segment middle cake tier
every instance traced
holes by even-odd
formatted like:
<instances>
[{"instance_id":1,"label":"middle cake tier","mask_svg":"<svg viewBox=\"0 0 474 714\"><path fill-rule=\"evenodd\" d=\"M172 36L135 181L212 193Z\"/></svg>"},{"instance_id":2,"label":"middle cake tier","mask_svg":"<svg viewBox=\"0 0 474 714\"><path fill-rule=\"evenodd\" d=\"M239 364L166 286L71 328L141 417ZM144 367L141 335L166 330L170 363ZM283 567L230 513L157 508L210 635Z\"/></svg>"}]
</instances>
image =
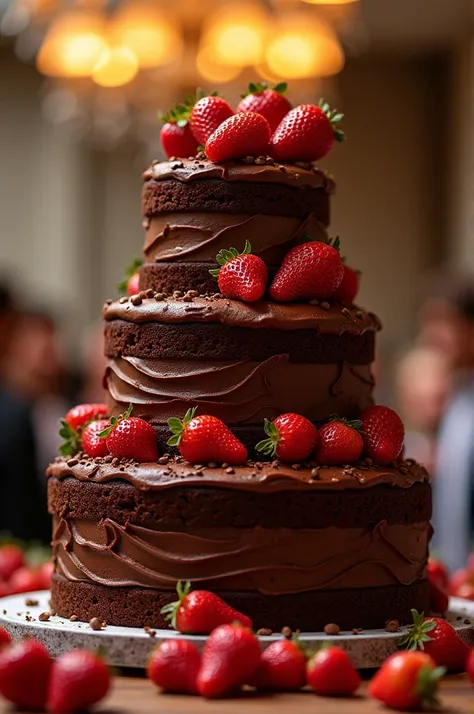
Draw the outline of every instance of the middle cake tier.
<instances>
[{"instance_id":1,"label":"middle cake tier","mask_svg":"<svg viewBox=\"0 0 474 714\"><path fill-rule=\"evenodd\" d=\"M172 416L182 417L190 406L197 406L200 413L211 414L223 420L251 450L262 437L262 422L289 411L300 413L317 424L335 414L352 419L372 403L373 380L370 366L374 358L375 333L379 326L378 318L356 307L300 304L282 305L264 301L248 304L222 298L156 299L139 297L107 304L104 309L105 325L105 352L109 360L104 382L110 396L111 413L118 415L132 402L135 414L149 421L156 428L160 449L165 450L169 433L167 421Z\"/></svg>"}]
</instances>

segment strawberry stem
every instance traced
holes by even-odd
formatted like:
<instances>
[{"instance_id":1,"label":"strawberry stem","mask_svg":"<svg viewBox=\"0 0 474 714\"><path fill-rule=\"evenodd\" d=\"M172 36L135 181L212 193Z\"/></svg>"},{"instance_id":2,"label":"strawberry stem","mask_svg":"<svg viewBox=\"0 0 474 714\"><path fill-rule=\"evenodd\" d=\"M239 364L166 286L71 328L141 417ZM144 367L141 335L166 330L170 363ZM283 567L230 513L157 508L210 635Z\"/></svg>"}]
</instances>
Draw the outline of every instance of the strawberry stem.
<instances>
[{"instance_id":1,"label":"strawberry stem","mask_svg":"<svg viewBox=\"0 0 474 714\"><path fill-rule=\"evenodd\" d=\"M188 595L191 589L191 582L187 581L184 585L181 581L178 581L176 588L178 596L178 600L171 603L169 603L161 608L160 612L170 623L173 629L177 629L176 625L177 625L176 619L178 610L186 596Z\"/></svg>"},{"instance_id":2,"label":"strawberry stem","mask_svg":"<svg viewBox=\"0 0 474 714\"><path fill-rule=\"evenodd\" d=\"M103 439L108 437L109 435L117 426L122 420L127 419L131 416L133 409L133 405L134 404L130 403L127 409L124 413L120 414L118 418L113 415L110 419L110 425L103 430L98 434L98 437Z\"/></svg>"},{"instance_id":3,"label":"strawberry stem","mask_svg":"<svg viewBox=\"0 0 474 714\"><path fill-rule=\"evenodd\" d=\"M243 250L240 254L237 249L232 247L228 249L224 249L220 250L216 256L216 261L220 267L215 269L212 269L208 272L214 277L218 277L221 267L222 267L232 260L242 255L246 255L250 254L252 249L250 243L247 239Z\"/></svg>"},{"instance_id":4,"label":"strawberry stem","mask_svg":"<svg viewBox=\"0 0 474 714\"><path fill-rule=\"evenodd\" d=\"M158 118L163 122L170 123L174 123L181 127L186 126L189 120L194 105L201 99L206 96L218 96L218 92L213 92L210 94L206 94L202 88L198 87L194 95L187 95L183 102L177 104L172 109L165 113L159 113Z\"/></svg>"},{"instance_id":5,"label":"strawberry stem","mask_svg":"<svg viewBox=\"0 0 474 714\"><path fill-rule=\"evenodd\" d=\"M267 456L274 456L276 452L280 439L280 435L274 424L270 420L266 419L264 421L264 430L268 438L257 443L256 450Z\"/></svg>"},{"instance_id":6,"label":"strawberry stem","mask_svg":"<svg viewBox=\"0 0 474 714\"><path fill-rule=\"evenodd\" d=\"M267 82L251 82L248 86L248 91L243 93L240 95L242 99L251 94L257 94L262 92L269 88ZM275 84L272 88L272 90L277 93L282 95L286 93L288 86L286 82L282 82Z\"/></svg>"},{"instance_id":7,"label":"strawberry stem","mask_svg":"<svg viewBox=\"0 0 474 714\"><path fill-rule=\"evenodd\" d=\"M332 109L329 103L323 98L321 98L318 103L318 105L328 119L332 126L334 131L334 137L337 142L341 142L345 140L346 136L344 132L336 126L344 118L344 114L339 112L337 109Z\"/></svg>"},{"instance_id":8,"label":"strawberry stem","mask_svg":"<svg viewBox=\"0 0 474 714\"><path fill-rule=\"evenodd\" d=\"M341 422L353 429L361 433L362 427L362 420L349 420L344 417L339 417L336 413L329 418L329 422Z\"/></svg>"},{"instance_id":9,"label":"strawberry stem","mask_svg":"<svg viewBox=\"0 0 474 714\"><path fill-rule=\"evenodd\" d=\"M124 273L124 277L123 281L118 284L118 290L121 295L125 295L129 279L137 272L138 268L140 268L143 262L140 258L135 258L132 262L126 269Z\"/></svg>"},{"instance_id":10,"label":"strawberry stem","mask_svg":"<svg viewBox=\"0 0 474 714\"><path fill-rule=\"evenodd\" d=\"M432 670L427 663L419 670L417 681L417 693L420 697L423 704L431 708L438 706L438 701L435 694L439 679L446 673L446 667L438 667Z\"/></svg>"},{"instance_id":11,"label":"strawberry stem","mask_svg":"<svg viewBox=\"0 0 474 714\"><path fill-rule=\"evenodd\" d=\"M62 456L73 456L80 450L81 444L81 438L80 431L71 427L65 419L61 419L61 426L59 430L59 434L64 440L59 449Z\"/></svg>"},{"instance_id":12,"label":"strawberry stem","mask_svg":"<svg viewBox=\"0 0 474 714\"><path fill-rule=\"evenodd\" d=\"M410 628L407 633L399 642L399 648L412 651L417 649L424 650L424 643L432 640L428 633L436 628L436 624L435 620L425 619L424 611L420 613L415 609L411 609L414 624Z\"/></svg>"},{"instance_id":13,"label":"strawberry stem","mask_svg":"<svg viewBox=\"0 0 474 714\"><path fill-rule=\"evenodd\" d=\"M167 440L167 445L172 446L178 446L180 442L186 426L194 417L197 410L197 406L192 408L188 409L183 419L182 420L178 418L174 417L168 419L168 425L173 435Z\"/></svg>"}]
</instances>

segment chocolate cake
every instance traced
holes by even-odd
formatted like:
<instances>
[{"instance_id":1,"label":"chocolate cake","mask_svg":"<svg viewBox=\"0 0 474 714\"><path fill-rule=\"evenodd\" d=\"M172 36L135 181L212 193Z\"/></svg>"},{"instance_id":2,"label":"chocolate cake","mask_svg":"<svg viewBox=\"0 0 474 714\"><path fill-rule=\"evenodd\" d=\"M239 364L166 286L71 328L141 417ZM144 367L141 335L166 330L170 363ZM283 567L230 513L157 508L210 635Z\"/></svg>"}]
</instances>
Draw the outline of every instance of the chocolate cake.
<instances>
[{"instance_id":1,"label":"chocolate cake","mask_svg":"<svg viewBox=\"0 0 474 714\"><path fill-rule=\"evenodd\" d=\"M263 436L263 420L296 411L318 426L335 414L352 419L373 403L371 367L379 319L356 306L327 301L275 303L267 297L253 304L222 297L210 272L218 251L232 246L241 251L247 239L273 275L290 249L303 240L326 241L333 180L317 167L275 164L271 159L213 164L200 154L194 159L155 163L145 172L142 204L146 233L139 294L104 305L105 349L109 361L104 380L110 396L110 414L117 416L133 403L133 414L154 425L160 456L156 463L140 463L115 457L91 458L80 452L73 458L59 458L49 468L49 508L54 518L55 571L51 604L58 614L88 620L95 616L115 625L166 627L160 608L176 598L176 582L190 580L193 586L212 590L253 619L255 626L279 630L285 625L303 630L320 630L330 621L344 628L384 627L386 620L410 621L410 608L430 610L426 568L430 536L431 495L427 472L410 458L379 467L368 458L351 465L327 466L313 462L286 464L276 459L263 462L254 447ZM248 448L250 460L242 465L188 463L168 444L168 418L182 416L190 406L221 419Z\"/></svg>"}]
</instances>

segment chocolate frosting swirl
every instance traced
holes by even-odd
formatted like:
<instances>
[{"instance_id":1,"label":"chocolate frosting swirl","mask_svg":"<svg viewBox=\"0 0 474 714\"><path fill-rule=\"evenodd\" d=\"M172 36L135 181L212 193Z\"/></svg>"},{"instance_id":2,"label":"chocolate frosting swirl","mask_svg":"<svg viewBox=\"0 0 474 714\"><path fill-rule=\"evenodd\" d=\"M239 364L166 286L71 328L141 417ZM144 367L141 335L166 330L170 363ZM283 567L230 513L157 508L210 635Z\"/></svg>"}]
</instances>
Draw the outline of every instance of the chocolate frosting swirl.
<instances>
[{"instance_id":1,"label":"chocolate frosting swirl","mask_svg":"<svg viewBox=\"0 0 474 714\"><path fill-rule=\"evenodd\" d=\"M395 584L410 584L423 577L427 558L431 527L427 522L404 525L379 522L374 527L341 529L334 527L312 530L251 528L247 529L230 528L180 532L161 531L128 523L122 525L110 519L97 523L66 518L56 519L53 546L58 572L70 580L92 582L111 587L135 586L174 590L177 581L191 581L196 586L212 589L250 590L269 595L296 593L310 590L365 587L368 582L374 587Z\"/></svg>"},{"instance_id":2,"label":"chocolate frosting swirl","mask_svg":"<svg viewBox=\"0 0 474 714\"><path fill-rule=\"evenodd\" d=\"M245 303L237 300L197 297L190 302L169 298L157 302L153 298L145 299L138 305L134 305L130 300L116 301L104 304L103 313L105 320L120 319L136 323L151 322L170 324L195 323L219 323L235 327L258 328L272 328L284 330L313 329L323 333L335 333L340 334L346 332L361 334L367 331L376 331L380 329L380 323L377 317L355 306L345 307L335 304L326 310L319 306L306 303L276 303L263 300L255 303Z\"/></svg>"},{"instance_id":3,"label":"chocolate frosting swirl","mask_svg":"<svg viewBox=\"0 0 474 714\"><path fill-rule=\"evenodd\" d=\"M287 355L276 355L260 363L249 360L237 362L168 361L127 357L110 360L106 372L104 385L108 390L112 399L112 413L116 415L124 411L129 403L134 404L134 415L144 418L152 423L166 423L168 418L185 412L189 406L198 406L201 413L211 414L229 424L262 422L264 418L272 419L284 412L295 411L314 421L323 421L335 413L341 416L354 417L373 402L372 395L373 382L369 365L308 364L290 363ZM313 391L307 385L318 385Z\"/></svg>"},{"instance_id":4,"label":"chocolate frosting swirl","mask_svg":"<svg viewBox=\"0 0 474 714\"><path fill-rule=\"evenodd\" d=\"M206 159L199 159L180 159L173 161L154 162L143 174L143 181L173 179L184 182L214 178L230 181L259 182L279 183L293 186L306 185L333 193L335 186L333 178L325 171L316 167L309 169L303 168L289 164L245 164L241 162L228 162L217 164L213 163Z\"/></svg>"}]
</instances>

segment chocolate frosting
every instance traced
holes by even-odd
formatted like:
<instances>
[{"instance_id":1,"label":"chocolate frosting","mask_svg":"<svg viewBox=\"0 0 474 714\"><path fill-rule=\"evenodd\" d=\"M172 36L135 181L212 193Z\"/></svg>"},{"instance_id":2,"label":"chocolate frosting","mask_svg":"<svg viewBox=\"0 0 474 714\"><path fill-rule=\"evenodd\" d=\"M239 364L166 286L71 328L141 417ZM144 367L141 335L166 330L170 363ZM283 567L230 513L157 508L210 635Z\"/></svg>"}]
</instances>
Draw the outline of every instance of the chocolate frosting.
<instances>
[{"instance_id":1,"label":"chocolate frosting","mask_svg":"<svg viewBox=\"0 0 474 714\"><path fill-rule=\"evenodd\" d=\"M310 169L303 168L289 164L247 164L240 162L228 162L216 164L205 159L180 159L173 161L154 162L143 174L143 181L173 179L185 182L206 179L221 179L227 181L236 181L285 184L295 186L307 185L333 194L335 186L333 178L325 171L317 167Z\"/></svg>"},{"instance_id":2,"label":"chocolate frosting","mask_svg":"<svg viewBox=\"0 0 474 714\"><path fill-rule=\"evenodd\" d=\"M249 360L236 362L186 361L168 361L130 357L123 357L109 361L104 384L112 399L112 414L116 415L124 411L130 402L134 404L134 415L144 418L152 423L166 423L170 417L185 413L190 406L198 406L200 412L214 415L228 424L263 422L264 418L272 419L284 412L295 411L313 421L323 421L335 413L341 416L355 416L372 403L373 382L369 365L308 364L290 363L287 355L276 355L260 363ZM316 385L313 390L308 385Z\"/></svg>"},{"instance_id":3,"label":"chocolate frosting","mask_svg":"<svg viewBox=\"0 0 474 714\"><path fill-rule=\"evenodd\" d=\"M284 330L313 329L323 333L333 333L340 334L346 332L361 334L369 330L376 331L380 329L380 323L377 317L355 306L345 307L335 304L326 310L319 306L306 303L276 303L263 300L255 303L247 303L235 300L197 297L190 302L169 298L158 302L152 298L145 299L138 305L134 305L130 300L116 301L104 305L103 314L105 320L120 319L136 323L155 322L170 324L193 323L219 323L235 327L256 328L272 328Z\"/></svg>"},{"instance_id":4,"label":"chocolate frosting","mask_svg":"<svg viewBox=\"0 0 474 714\"><path fill-rule=\"evenodd\" d=\"M269 265L279 265L288 251L305 237L322 241L326 240L325 227L311 214L306 219L258 214L200 213L160 213L150 219L146 232L144 254L146 262L163 261L215 261L217 253L222 249L233 247L242 252L246 240L250 241L253 253L259 256Z\"/></svg>"},{"instance_id":5,"label":"chocolate frosting","mask_svg":"<svg viewBox=\"0 0 474 714\"><path fill-rule=\"evenodd\" d=\"M414 483L427 481L429 477L425 468L411 459L400 462L393 466L368 466L364 461L349 467L337 466L321 466L316 469L303 465L296 471L291 465L278 462L249 462L244 466L235 466L230 473L220 467L208 466L199 469L178 457L163 465L155 463L139 463L128 460L112 462L82 456L72 461L59 456L47 469L47 476L61 479L72 477L84 482L105 483L116 481L125 481L141 490L159 490L185 486L204 486L270 493L297 490L346 490L363 489L383 484L401 488L410 488Z\"/></svg>"},{"instance_id":6,"label":"chocolate frosting","mask_svg":"<svg viewBox=\"0 0 474 714\"><path fill-rule=\"evenodd\" d=\"M428 522L389 525L383 520L371 528L340 529L336 527L311 530L250 528L246 529L214 529L180 532L161 531L127 523L122 525L110 519L95 523L65 518L55 520L53 544L57 572L70 580L91 582L112 587L135 586L163 589L174 589L177 581L191 581L195 586L212 589L248 590L273 595L303 592L310 590L366 587L369 582L373 587L395 584L408 585L423 577L427 558L431 528Z\"/></svg>"}]
</instances>

